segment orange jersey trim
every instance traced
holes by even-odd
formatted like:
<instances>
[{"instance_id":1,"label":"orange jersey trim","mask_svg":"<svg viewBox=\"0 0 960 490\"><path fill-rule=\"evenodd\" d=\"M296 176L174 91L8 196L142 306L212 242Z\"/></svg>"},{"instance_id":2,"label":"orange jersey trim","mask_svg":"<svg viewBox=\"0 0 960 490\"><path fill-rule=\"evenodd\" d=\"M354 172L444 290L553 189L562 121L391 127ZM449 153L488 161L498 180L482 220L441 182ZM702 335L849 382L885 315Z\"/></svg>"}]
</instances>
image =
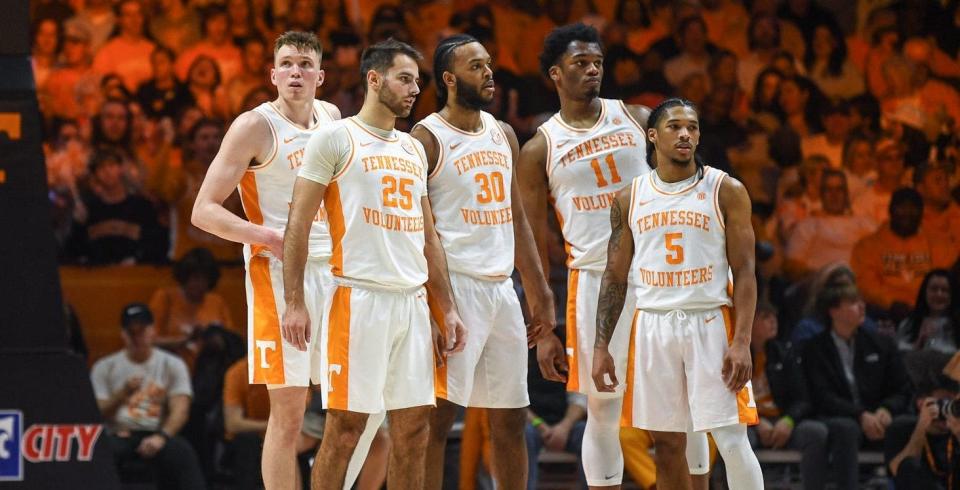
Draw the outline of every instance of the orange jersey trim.
<instances>
[{"instance_id":1,"label":"orange jersey trim","mask_svg":"<svg viewBox=\"0 0 960 490\"><path fill-rule=\"evenodd\" d=\"M442 366L438 366L438 361L435 357L435 377L434 381L435 385L435 395L437 398L448 399L448 373L447 364L445 361ZM444 319L444 314L438 303L436 302L435 297L428 292L427 299L432 320L436 322L441 333L445 338L446 334ZM434 358L437 354L434 348Z\"/></svg>"},{"instance_id":2,"label":"orange jersey trim","mask_svg":"<svg viewBox=\"0 0 960 490\"><path fill-rule=\"evenodd\" d=\"M759 415L756 406L756 402L752 408L751 405L752 392L750 386L745 386L737 393L736 398L739 423L749 425L757 425L759 422ZM720 306L727 334L728 342L732 342L734 334L734 326L733 319L734 310L727 306Z\"/></svg>"},{"instance_id":3,"label":"orange jersey trim","mask_svg":"<svg viewBox=\"0 0 960 490\"><path fill-rule=\"evenodd\" d=\"M639 310L635 310L631 326L631 332L629 337L627 366L625 378L625 390L621 415L621 427L633 427L633 405L636 351L635 340Z\"/></svg>"},{"instance_id":4,"label":"orange jersey trim","mask_svg":"<svg viewBox=\"0 0 960 490\"><path fill-rule=\"evenodd\" d=\"M330 261L332 269L332 273L337 276L343 276L343 238L345 234L345 222L339 188L339 183L335 181L329 184L324 197L324 205L326 209L328 225L332 243L332 255Z\"/></svg>"},{"instance_id":5,"label":"orange jersey trim","mask_svg":"<svg viewBox=\"0 0 960 490\"><path fill-rule=\"evenodd\" d=\"M249 222L258 225L263 225L264 219L260 205L255 173L251 171L246 171L241 179L240 186L240 191L241 203ZM251 256L255 256L267 247L261 244L251 244Z\"/></svg>"}]
</instances>

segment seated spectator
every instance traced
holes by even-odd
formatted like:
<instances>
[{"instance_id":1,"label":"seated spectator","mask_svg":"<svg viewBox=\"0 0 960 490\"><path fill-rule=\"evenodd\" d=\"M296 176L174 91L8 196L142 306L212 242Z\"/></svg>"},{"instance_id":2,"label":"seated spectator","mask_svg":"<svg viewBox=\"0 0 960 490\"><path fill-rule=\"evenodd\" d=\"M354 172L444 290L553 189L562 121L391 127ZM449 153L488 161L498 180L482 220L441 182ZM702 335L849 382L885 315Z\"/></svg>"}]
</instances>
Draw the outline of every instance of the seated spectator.
<instances>
[{"instance_id":1,"label":"seated spectator","mask_svg":"<svg viewBox=\"0 0 960 490\"><path fill-rule=\"evenodd\" d=\"M218 102L222 105L221 112L230 119L241 113L243 99L251 90L264 85L264 78L267 49L265 43L259 38L253 37L246 40L243 45L243 57L242 72L235 77L226 81L221 87L222 96Z\"/></svg>"},{"instance_id":2,"label":"seated spectator","mask_svg":"<svg viewBox=\"0 0 960 490\"><path fill-rule=\"evenodd\" d=\"M811 284L807 293L808 298L802 312L802 317L791 332L789 337L792 342L798 346L827 330L826 325L830 322L825 304L831 297L830 289L857 285L854 273L846 264L834 263L826 266L819 270L811 281ZM862 327L871 331L877 331L877 326L873 319L867 316Z\"/></svg>"},{"instance_id":3,"label":"seated spectator","mask_svg":"<svg viewBox=\"0 0 960 490\"><path fill-rule=\"evenodd\" d=\"M776 227L778 237L781 243L787 243L789 238L793 234L796 224L822 210L822 203L820 194L821 188L821 181L824 170L828 167L828 161L822 155L815 155L805 159L800 166L789 169L780 177L779 185L782 190L779 194L773 222Z\"/></svg>"},{"instance_id":4,"label":"seated spectator","mask_svg":"<svg viewBox=\"0 0 960 490\"><path fill-rule=\"evenodd\" d=\"M150 202L140 194L129 191L123 179L123 170L120 156L108 150L100 150L91 157L89 188L80 195L87 212L85 220L79 221L73 235L74 245L78 256L88 263L96 265L109 264L156 263L164 261L163 245L165 238L157 222L156 214Z\"/></svg>"},{"instance_id":5,"label":"seated spectator","mask_svg":"<svg viewBox=\"0 0 960 490\"><path fill-rule=\"evenodd\" d=\"M195 9L187 7L186 0L164 0L162 4L163 8L152 17L149 23L149 31L152 37L161 45L177 53L181 53L185 48L194 44L200 39L200 18Z\"/></svg>"},{"instance_id":6,"label":"seated spectator","mask_svg":"<svg viewBox=\"0 0 960 490\"><path fill-rule=\"evenodd\" d=\"M545 380L540 374L535 355L532 350L528 360L528 381L530 400L526 430L526 445L529 464L527 490L538 489L539 472L538 461L541 450L545 447L551 451L567 452L577 456L579 488L586 489L587 487L580 460L583 436L586 425L586 396L578 393L567 393L563 385L555 382Z\"/></svg>"},{"instance_id":7,"label":"seated spectator","mask_svg":"<svg viewBox=\"0 0 960 490\"><path fill-rule=\"evenodd\" d=\"M140 84L149 79L151 74L150 57L156 45L145 36L143 5L137 0L124 0L118 4L119 20L118 25L119 29L113 37L96 52L93 63L93 70L102 75L113 74L120 76L124 86L129 93L134 93Z\"/></svg>"},{"instance_id":8,"label":"seated spectator","mask_svg":"<svg viewBox=\"0 0 960 490\"><path fill-rule=\"evenodd\" d=\"M823 174L820 181L821 210L798 221L791 234L787 236L784 267L785 273L794 280L805 279L828 264L838 262L849 264L853 248L861 238L873 232L876 228L876 223L867 218L851 215L845 174L838 170L827 169Z\"/></svg>"},{"instance_id":9,"label":"seated spectator","mask_svg":"<svg viewBox=\"0 0 960 490\"><path fill-rule=\"evenodd\" d=\"M829 450L838 488L849 489L858 488L858 452L865 437L869 446L875 446L883 440L885 432L895 416L906 410L908 378L894 341L888 337L860 328L865 318L865 306L855 286L832 289L825 306L830 320L830 329L809 340L804 349L803 362L817 416L829 427Z\"/></svg>"},{"instance_id":10,"label":"seated spectator","mask_svg":"<svg viewBox=\"0 0 960 490\"><path fill-rule=\"evenodd\" d=\"M112 2L109 0L89 0L84 3L82 8L78 10L76 15L67 21L65 27L73 25L77 26L87 32L91 35L91 46L93 50L97 50L105 44L115 30L117 22L117 18L112 7Z\"/></svg>"},{"instance_id":11,"label":"seated spectator","mask_svg":"<svg viewBox=\"0 0 960 490\"><path fill-rule=\"evenodd\" d=\"M759 78L759 74L772 64L773 57L779 49L781 43L780 22L775 15L761 14L755 14L750 20L747 30L747 41L749 53L738 62L738 79L740 88L750 96L756 96L754 89Z\"/></svg>"},{"instance_id":12,"label":"seated spectator","mask_svg":"<svg viewBox=\"0 0 960 490\"><path fill-rule=\"evenodd\" d=\"M780 84L778 100L783 120L781 131L789 131L797 135L801 139L822 130L819 110L823 97L818 88L807 78L800 76L789 76L785 75Z\"/></svg>"},{"instance_id":13,"label":"seated spectator","mask_svg":"<svg viewBox=\"0 0 960 490\"><path fill-rule=\"evenodd\" d=\"M38 94L42 92L54 66L61 43L60 36L60 28L58 22L51 18L42 18L35 21L32 26L33 36L33 46L31 54L31 61L35 84Z\"/></svg>"},{"instance_id":14,"label":"seated spectator","mask_svg":"<svg viewBox=\"0 0 960 490\"><path fill-rule=\"evenodd\" d=\"M170 49L163 47L157 47L153 52L150 59L152 68L152 78L141 84L137 91L136 99L148 117L155 119L166 117L175 118L178 113L193 103L193 98L185 85L177 79L173 72L174 53Z\"/></svg>"},{"instance_id":15,"label":"seated spectator","mask_svg":"<svg viewBox=\"0 0 960 490\"><path fill-rule=\"evenodd\" d=\"M924 203L923 224L923 231L933 242L938 251L938 261L943 265L950 264L957 258L957 254L960 249L960 207L952 197L950 187L948 166L944 163L926 163L917 167L914 173L914 180L917 191L921 194Z\"/></svg>"},{"instance_id":16,"label":"seated spectator","mask_svg":"<svg viewBox=\"0 0 960 490\"><path fill-rule=\"evenodd\" d=\"M936 266L934 248L929 238L920 232L923 209L923 201L918 192L909 188L902 188L893 193L889 206L889 220L874 233L863 238L854 247L851 264L867 303L890 311L898 322L910 309L924 276Z\"/></svg>"},{"instance_id":17,"label":"seated spectator","mask_svg":"<svg viewBox=\"0 0 960 490\"><path fill-rule=\"evenodd\" d=\"M843 157L843 169L846 176L848 190L850 196L859 196L876 183L877 175L874 154L874 143L869 137L862 135L850 135L844 144Z\"/></svg>"},{"instance_id":18,"label":"seated spectator","mask_svg":"<svg viewBox=\"0 0 960 490\"><path fill-rule=\"evenodd\" d=\"M940 374L938 370L924 377L931 379L915 383L918 394L915 400L918 415L900 417L889 427L884 447L885 458L891 477L897 489L948 489L960 476L960 467L955 448L960 442L960 406L957 382ZM945 362L941 361L936 363L941 369Z\"/></svg>"},{"instance_id":19,"label":"seated spectator","mask_svg":"<svg viewBox=\"0 0 960 490\"><path fill-rule=\"evenodd\" d=\"M64 43L60 60L55 66L43 89L43 96L49 100L48 107L44 107L44 114L48 117L52 116L69 119L84 118L92 116L96 111L95 105L99 104L98 91L99 75L94 72L91 65L90 34L81 25L68 23L64 30Z\"/></svg>"},{"instance_id":20,"label":"seated spectator","mask_svg":"<svg viewBox=\"0 0 960 490\"><path fill-rule=\"evenodd\" d=\"M795 449L802 451L800 469L804 490L825 489L826 473L822 470L827 467L827 428L824 423L810 418L813 412L799 354L790 343L777 340L778 326L776 309L770 304L761 304L754 319L751 344L753 367L752 387L760 419L759 425L748 428L751 444L754 448Z\"/></svg>"},{"instance_id":21,"label":"seated spectator","mask_svg":"<svg viewBox=\"0 0 960 490\"><path fill-rule=\"evenodd\" d=\"M814 155L821 155L827 158L831 169L842 169L844 144L848 137L851 125L850 120L850 109L848 104L842 101L837 101L820 109L821 119L824 132L810 135L801 139L801 150L805 158Z\"/></svg>"},{"instance_id":22,"label":"seated spectator","mask_svg":"<svg viewBox=\"0 0 960 490\"><path fill-rule=\"evenodd\" d=\"M119 99L112 99L104 102L100 108L99 112L92 120L93 131L91 145L98 150L107 150L114 153L122 159L122 178L125 186L132 191L142 191L147 174L143 164L136 156L133 143L134 123L133 113L124 101Z\"/></svg>"},{"instance_id":23,"label":"seated spectator","mask_svg":"<svg viewBox=\"0 0 960 490\"><path fill-rule=\"evenodd\" d=\"M242 62L242 57L240 49L234 45L230 32L229 18L225 10L221 6L214 5L207 8L204 14L203 27L203 38L198 42L184 51L178 56L175 67L177 76L182 80L187 80L189 72L196 59L200 56L206 56L214 60L223 79L229 80L241 72Z\"/></svg>"},{"instance_id":24,"label":"seated spectator","mask_svg":"<svg viewBox=\"0 0 960 490\"><path fill-rule=\"evenodd\" d=\"M153 317L147 305L134 303L125 307L121 316L122 334L124 349L97 361L91 371L91 379L98 406L107 425L106 437L109 441L122 480L145 464L154 469L160 488L202 489L206 486L193 448L178 433L187 420L192 393L189 375L183 362L174 356L153 347L154 331Z\"/></svg>"},{"instance_id":25,"label":"seated spectator","mask_svg":"<svg viewBox=\"0 0 960 490\"><path fill-rule=\"evenodd\" d=\"M680 87L682 82L693 73L707 74L711 56L708 50L708 42L705 22L698 15L681 20L677 30L679 38L681 50L680 54L667 60L664 65L664 74L668 82L675 87Z\"/></svg>"},{"instance_id":26,"label":"seated spectator","mask_svg":"<svg viewBox=\"0 0 960 490\"><path fill-rule=\"evenodd\" d=\"M205 118L200 120L192 127L184 140L183 163L178 166L171 164L161 166L157 172L158 189L157 196L170 207L171 235L171 260L178 260L188 251L197 247L202 247L211 251L218 262L239 262L241 258L241 244L228 241L199 229L191 223L191 215L196 197L208 169L219 149L223 136L223 123L218 120ZM238 193L233 192L224 203L225 208L242 217L243 213Z\"/></svg>"},{"instance_id":27,"label":"seated spectator","mask_svg":"<svg viewBox=\"0 0 960 490\"><path fill-rule=\"evenodd\" d=\"M266 386L261 384L248 384L248 363L245 357L230 367L224 376L223 395L224 436L232 450L233 460L232 466L238 490L256 490L262 485L260 468L263 440L263 436L266 431L270 408L268 395Z\"/></svg>"},{"instance_id":28,"label":"seated spectator","mask_svg":"<svg viewBox=\"0 0 960 490\"><path fill-rule=\"evenodd\" d=\"M810 77L827 96L833 98L848 98L863 93L865 88L864 77L852 62L847 58L847 49L843 34L839 27L834 22L824 22L816 25L807 39L805 66Z\"/></svg>"},{"instance_id":29,"label":"seated spectator","mask_svg":"<svg viewBox=\"0 0 960 490\"><path fill-rule=\"evenodd\" d=\"M881 224L887 220L890 199L894 191L904 185L906 176L904 160L905 156L905 148L900 142L886 136L877 143L875 152L877 176L874 184L855 197L852 206L854 215L867 217Z\"/></svg>"},{"instance_id":30,"label":"seated spectator","mask_svg":"<svg viewBox=\"0 0 960 490\"><path fill-rule=\"evenodd\" d=\"M931 349L954 355L960 348L960 300L955 299L958 290L946 269L934 269L927 274L920 286L914 309L899 325L897 335L901 350L910 350Z\"/></svg>"},{"instance_id":31,"label":"seated spectator","mask_svg":"<svg viewBox=\"0 0 960 490\"><path fill-rule=\"evenodd\" d=\"M189 68L186 83L190 94L196 106L203 112L204 116L211 118L216 116L221 107L216 100L217 92L222 80L221 72L214 58L204 55L196 56Z\"/></svg>"},{"instance_id":32,"label":"seated spectator","mask_svg":"<svg viewBox=\"0 0 960 490\"><path fill-rule=\"evenodd\" d=\"M150 303L151 308L156 314L157 345L182 355L187 363L191 364L197 350L196 342L204 329L213 324L218 324L229 330L236 329L225 300L220 294L213 292L220 275L220 271L211 252L203 248L194 248L173 265L173 273L178 285L159 289L154 293Z\"/></svg>"}]
</instances>

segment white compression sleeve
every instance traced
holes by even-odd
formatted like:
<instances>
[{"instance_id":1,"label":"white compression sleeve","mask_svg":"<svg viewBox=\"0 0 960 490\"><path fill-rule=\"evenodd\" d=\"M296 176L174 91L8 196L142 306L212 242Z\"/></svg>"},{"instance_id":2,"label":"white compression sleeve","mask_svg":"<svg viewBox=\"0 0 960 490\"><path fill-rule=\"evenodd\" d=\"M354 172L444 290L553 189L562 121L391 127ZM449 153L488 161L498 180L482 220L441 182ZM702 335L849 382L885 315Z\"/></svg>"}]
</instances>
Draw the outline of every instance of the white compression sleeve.
<instances>
[{"instance_id":1,"label":"white compression sleeve","mask_svg":"<svg viewBox=\"0 0 960 490\"><path fill-rule=\"evenodd\" d=\"M689 473L692 475L701 475L706 474L710 471L709 450L709 445L706 432L691 432L687 432L686 445L686 457L688 464Z\"/></svg>"},{"instance_id":2,"label":"white compression sleeve","mask_svg":"<svg viewBox=\"0 0 960 490\"><path fill-rule=\"evenodd\" d=\"M587 404L588 415L582 447L582 461L588 486L610 486L622 484L623 457L619 438L622 397L612 398L600 398L589 396Z\"/></svg>"},{"instance_id":3,"label":"white compression sleeve","mask_svg":"<svg viewBox=\"0 0 960 490\"><path fill-rule=\"evenodd\" d=\"M365 461L373 440L377 432L385 419L386 413L382 412L369 415L366 426L351 457L344 482L343 490L350 490L353 486L357 479Z\"/></svg>"},{"instance_id":4,"label":"white compression sleeve","mask_svg":"<svg viewBox=\"0 0 960 490\"><path fill-rule=\"evenodd\" d=\"M725 463L727 475L727 480L729 488L748 490L763 490L763 478L761 468L748 440L746 425L736 424L709 430Z\"/></svg>"}]
</instances>

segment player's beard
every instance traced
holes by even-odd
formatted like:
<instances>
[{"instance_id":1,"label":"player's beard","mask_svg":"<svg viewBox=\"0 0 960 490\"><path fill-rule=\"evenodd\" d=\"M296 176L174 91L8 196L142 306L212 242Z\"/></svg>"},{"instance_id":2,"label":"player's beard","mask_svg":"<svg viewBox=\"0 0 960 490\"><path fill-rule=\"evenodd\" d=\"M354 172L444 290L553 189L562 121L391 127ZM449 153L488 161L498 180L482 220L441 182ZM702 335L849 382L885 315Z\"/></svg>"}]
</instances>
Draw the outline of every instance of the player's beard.
<instances>
[{"instance_id":1,"label":"player's beard","mask_svg":"<svg viewBox=\"0 0 960 490\"><path fill-rule=\"evenodd\" d=\"M384 105L397 117L402 118L406 118L412 110L412 106L409 108L404 107L402 98L385 87L378 92L378 101Z\"/></svg>"},{"instance_id":2,"label":"player's beard","mask_svg":"<svg viewBox=\"0 0 960 490\"><path fill-rule=\"evenodd\" d=\"M456 90L457 88L456 100L459 105L471 110L479 110L489 105L492 101L493 97L487 99L483 96L479 87L469 84L458 78L456 80Z\"/></svg>"}]
</instances>

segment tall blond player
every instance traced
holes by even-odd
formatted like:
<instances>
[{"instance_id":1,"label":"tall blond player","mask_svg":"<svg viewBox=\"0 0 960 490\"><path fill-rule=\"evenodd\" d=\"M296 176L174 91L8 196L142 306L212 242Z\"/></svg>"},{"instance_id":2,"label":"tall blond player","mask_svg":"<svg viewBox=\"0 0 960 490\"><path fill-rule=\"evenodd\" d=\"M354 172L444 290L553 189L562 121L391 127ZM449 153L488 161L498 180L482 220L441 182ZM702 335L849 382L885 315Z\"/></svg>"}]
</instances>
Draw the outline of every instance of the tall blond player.
<instances>
[{"instance_id":1,"label":"tall blond player","mask_svg":"<svg viewBox=\"0 0 960 490\"><path fill-rule=\"evenodd\" d=\"M220 150L210 166L197 197L192 216L192 224L222 238L244 244L248 314L248 353L250 383L268 384L271 410L264 442L262 469L265 486L270 489L294 489L297 478L295 443L301 427L311 369L319 360L311 346L294 344L282 336L281 321L284 306L281 261L283 257L282 239L295 178L302 163L305 145L312 134L341 115L333 104L315 100L316 88L323 83L323 72L320 68L322 46L312 33L288 32L276 39L271 80L278 90L278 98L240 115L227 132ZM304 276L314 310L320 311L329 276L326 263L330 256L330 241L322 215L312 216L309 237L309 272ZM238 187L247 221L223 208L224 200Z\"/></svg>"}]
</instances>

